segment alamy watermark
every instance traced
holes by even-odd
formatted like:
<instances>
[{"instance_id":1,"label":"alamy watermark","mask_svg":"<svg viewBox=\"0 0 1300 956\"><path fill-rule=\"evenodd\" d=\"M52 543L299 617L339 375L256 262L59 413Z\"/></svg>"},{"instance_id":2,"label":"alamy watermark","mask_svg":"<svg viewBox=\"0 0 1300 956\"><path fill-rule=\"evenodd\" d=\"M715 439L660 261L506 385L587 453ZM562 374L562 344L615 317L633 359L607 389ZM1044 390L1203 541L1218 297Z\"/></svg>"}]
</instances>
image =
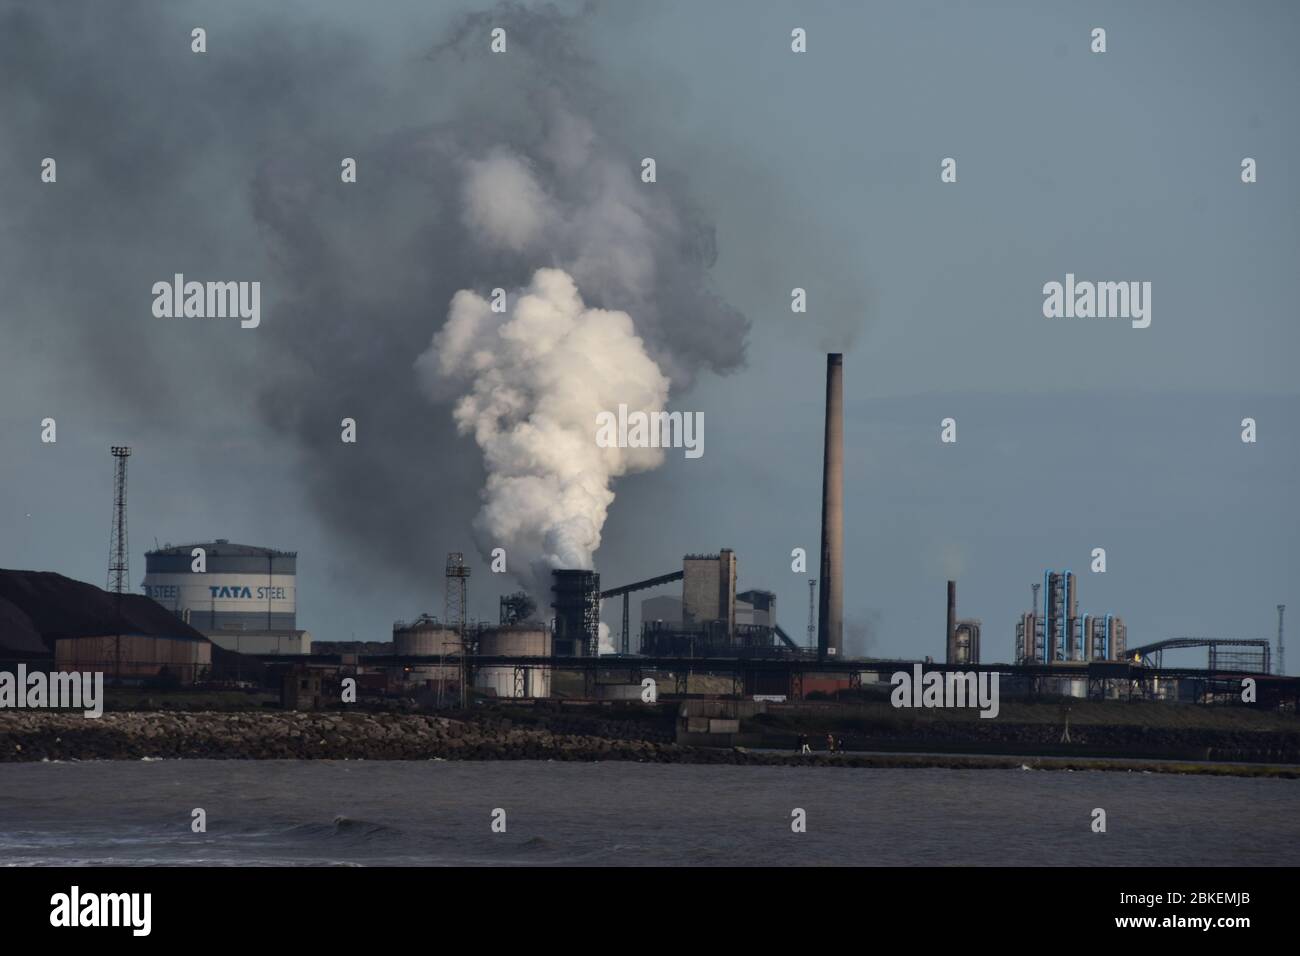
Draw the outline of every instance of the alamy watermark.
<instances>
[{"instance_id":1,"label":"alamy watermark","mask_svg":"<svg viewBox=\"0 0 1300 956\"><path fill-rule=\"evenodd\" d=\"M151 293L155 296L152 308L153 316L160 318L195 317L200 318L241 318L240 327L248 329L257 328L260 323L260 281L243 281L209 282L185 281L183 274L176 273L171 282L160 281L153 284Z\"/></svg>"},{"instance_id":2,"label":"alamy watermark","mask_svg":"<svg viewBox=\"0 0 1300 956\"><path fill-rule=\"evenodd\" d=\"M602 448L685 448L685 458L700 458L703 453L703 435L704 425L702 412L660 412L629 411L627 404L619 404L617 413L603 410L596 415L596 445Z\"/></svg>"},{"instance_id":3,"label":"alamy watermark","mask_svg":"<svg viewBox=\"0 0 1300 956\"><path fill-rule=\"evenodd\" d=\"M103 672L52 672L36 671L29 674L26 665L19 663L14 672L0 672L0 709L81 709L85 718L96 719L103 714Z\"/></svg>"},{"instance_id":4,"label":"alamy watermark","mask_svg":"<svg viewBox=\"0 0 1300 956\"><path fill-rule=\"evenodd\" d=\"M1151 323L1151 281L1076 281L1074 273L1066 273L1065 282L1050 281L1042 287L1044 297L1043 316L1050 318L1119 318L1130 319L1133 328L1148 328Z\"/></svg>"},{"instance_id":5,"label":"alamy watermark","mask_svg":"<svg viewBox=\"0 0 1300 956\"><path fill-rule=\"evenodd\" d=\"M913 664L913 672L900 671L893 674L891 679L894 689L891 694L891 703L895 708L926 707L980 707L980 718L995 718L999 711L999 675L995 672L951 672L931 671L923 673L922 664Z\"/></svg>"},{"instance_id":6,"label":"alamy watermark","mask_svg":"<svg viewBox=\"0 0 1300 956\"><path fill-rule=\"evenodd\" d=\"M147 892L119 893L82 893L78 885L73 885L68 893L55 893L50 900L51 908L50 925L57 928L102 927L129 927L136 938L150 935L152 894Z\"/></svg>"}]
</instances>

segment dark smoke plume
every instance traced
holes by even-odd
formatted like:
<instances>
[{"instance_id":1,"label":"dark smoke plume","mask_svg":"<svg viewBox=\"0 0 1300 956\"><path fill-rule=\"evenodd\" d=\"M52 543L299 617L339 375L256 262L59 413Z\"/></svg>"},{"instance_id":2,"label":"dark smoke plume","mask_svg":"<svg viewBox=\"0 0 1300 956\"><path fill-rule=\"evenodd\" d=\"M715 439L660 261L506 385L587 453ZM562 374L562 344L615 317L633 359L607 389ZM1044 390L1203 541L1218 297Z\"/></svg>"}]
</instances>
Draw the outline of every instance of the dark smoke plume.
<instances>
[{"instance_id":1,"label":"dark smoke plume","mask_svg":"<svg viewBox=\"0 0 1300 956\"><path fill-rule=\"evenodd\" d=\"M444 322L458 290L523 289L539 268L561 268L573 278L587 307L623 311L675 392L703 373L724 373L743 364L748 321L711 291L715 232L701 211L674 183L643 184L627 124L632 105L608 101L590 57L585 17L511 4L463 17L443 33L394 57L378 35L360 34L324 19L306 23L270 8L205 9L208 53L193 54L188 42L196 11L154 4L0 4L0 112L7 118L0 159L7 182L33 178L42 155L59 158L58 187L7 189L2 270L15 302L4 331L9 342L42 360L67 363L101 399L128 414L149 417L161 435L193 433L214 416L254 416L284 441L317 512L355 557L426 579L438 552L466 547L486 476L472 445L456 431L450 404L432 405L413 366ZM180 272L197 279L259 279L264 319L256 331L151 318L148 293L152 283ZM39 297L22 289L54 290L38 306L51 314L38 338L17 315ZM490 29L507 29L508 54L489 53ZM358 183L340 182L341 158L357 159ZM341 443L339 422L357 420L358 444Z\"/></svg>"}]
</instances>

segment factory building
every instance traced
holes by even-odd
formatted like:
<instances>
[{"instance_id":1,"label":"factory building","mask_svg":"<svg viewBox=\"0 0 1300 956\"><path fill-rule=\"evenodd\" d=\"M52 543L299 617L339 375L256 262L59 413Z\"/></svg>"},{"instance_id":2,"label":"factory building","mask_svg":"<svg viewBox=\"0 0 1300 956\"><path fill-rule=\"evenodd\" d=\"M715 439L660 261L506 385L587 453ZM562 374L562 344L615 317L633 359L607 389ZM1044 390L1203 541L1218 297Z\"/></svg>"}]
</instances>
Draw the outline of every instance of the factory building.
<instances>
[{"instance_id":1,"label":"factory building","mask_svg":"<svg viewBox=\"0 0 1300 956\"><path fill-rule=\"evenodd\" d=\"M686 555L683 560L681 602L669 597L652 598L642 602L642 627L641 654L657 656L770 656L776 642L775 596L771 591L753 590L736 594L737 562L732 549L722 549L719 553L708 555Z\"/></svg>"},{"instance_id":2,"label":"factory building","mask_svg":"<svg viewBox=\"0 0 1300 956\"><path fill-rule=\"evenodd\" d=\"M727 635L734 633L736 622L736 559L732 549L722 549L718 555L687 555L683 560L682 621L683 625L695 625L717 630L719 625L722 632Z\"/></svg>"},{"instance_id":3,"label":"factory building","mask_svg":"<svg viewBox=\"0 0 1300 956\"><path fill-rule=\"evenodd\" d=\"M736 622L738 626L754 625L766 627L775 627L777 622L775 609L776 599L774 592L763 590L750 590L736 594Z\"/></svg>"},{"instance_id":4,"label":"factory building","mask_svg":"<svg viewBox=\"0 0 1300 956\"><path fill-rule=\"evenodd\" d=\"M1125 659L1127 648L1126 628L1121 617L1114 614L1079 613L1077 579L1072 571L1046 571L1042 583L1041 605L1022 614L1016 626L1016 663L1048 663L1068 661L1119 661Z\"/></svg>"},{"instance_id":5,"label":"factory building","mask_svg":"<svg viewBox=\"0 0 1300 956\"><path fill-rule=\"evenodd\" d=\"M133 629L125 629L121 637L101 635L63 638L56 641L55 670L66 672L103 672L108 680L120 680L125 683L168 675L180 684L192 684L198 681L209 671L211 664L211 644L200 636L172 634L161 636L141 633Z\"/></svg>"},{"instance_id":6,"label":"factory building","mask_svg":"<svg viewBox=\"0 0 1300 956\"><path fill-rule=\"evenodd\" d=\"M165 547L146 553L146 573L143 583L143 592L224 649L251 654L310 654L311 635L296 626L296 553L232 543L224 538L211 542ZM196 570L195 548L203 550L203 570Z\"/></svg>"},{"instance_id":7,"label":"factory building","mask_svg":"<svg viewBox=\"0 0 1300 956\"><path fill-rule=\"evenodd\" d=\"M641 611L640 619L644 623L658 621L670 624L681 624L683 611L681 599L667 594L643 600L640 605Z\"/></svg>"},{"instance_id":8,"label":"factory building","mask_svg":"<svg viewBox=\"0 0 1300 956\"><path fill-rule=\"evenodd\" d=\"M721 622L710 622L702 625L676 624L660 621L643 622L641 654L649 656L674 657L770 657L775 646L775 630L771 627L756 625L736 625L729 636L723 628Z\"/></svg>"}]
</instances>

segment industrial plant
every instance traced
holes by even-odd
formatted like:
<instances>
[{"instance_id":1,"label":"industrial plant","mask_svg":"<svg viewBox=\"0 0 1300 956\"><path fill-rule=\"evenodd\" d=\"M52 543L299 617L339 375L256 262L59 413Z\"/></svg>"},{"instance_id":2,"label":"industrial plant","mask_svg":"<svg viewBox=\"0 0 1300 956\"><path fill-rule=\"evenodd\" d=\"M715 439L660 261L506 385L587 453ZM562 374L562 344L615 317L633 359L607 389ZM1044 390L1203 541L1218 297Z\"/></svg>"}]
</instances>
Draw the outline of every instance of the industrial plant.
<instances>
[{"instance_id":1,"label":"industrial plant","mask_svg":"<svg viewBox=\"0 0 1300 956\"><path fill-rule=\"evenodd\" d=\"M298 625L297 552L218 539L149 549L141 595L130 594L125 484L130 448L115 445L113 516L107 590L46 573L0 570L0 665L17 661L103 671L115 683L189 685L234 680L281 688L284 706L312 708L336 703L343 680L351 678L361 697L410 699L431 707L468 707L473 700L639 699L647 675L669 696L795 700L816 693L831 696L862 694L908 662L852 659L844 655L843 360L831 353L826 361L819 578L810 579L806 627L797 641L778 619L776 594L759 586L740 589L742 561L732 548L683 555L680 567L610 588L592 568L553 568L547 594L520 592L500 595L497 621L471 620L468 613L472 569L461 552L450 552L444 568L441 615L429 607L394 625L384 641L316 641ZM1132 648L1119 614L1081 612L1075 574L1048 570L1034 587L1033 607L1016 622L1013 664L988 664L980 618L957 617L957 581L948 581L942 665L920 652L924 668L997 671L1010 691L1100 697L1137 696L1211 700L1229 691L1240 673L1256 675L1270 693L1295 696L1300 689L1272 669L1268 641L1180 637ZM1162 668L1164 650L1204 647L1209 651L1209 668ZM640 632L631 631L631 596L646 591L660 592L640 601ZM601 622L602 606L622 611L613 628ZM1282 606L1278 607L1278 661L1282 660ZM728 722L735 715L709 712L709 720Z\"/></svg>"},{"instance_id":2,"label":"industrial plant","mask_svg":"<svg viewBox=\"0 0 1300 956\"><path fill-rule=\"evenodd\" d=\"M1078 588L1076 576L1072 571L1057 572L1049 570L1044 573L1042 585L1042 604L1038 606L1039 584L1034 585L1034 608L1021 615L1016 628L1016 663L1050 663L1060 661L1118 661L1126 659L1127 632L1121 616L1109 613L1080 613L1078 605Z\"/></svg>"}]
</instances>

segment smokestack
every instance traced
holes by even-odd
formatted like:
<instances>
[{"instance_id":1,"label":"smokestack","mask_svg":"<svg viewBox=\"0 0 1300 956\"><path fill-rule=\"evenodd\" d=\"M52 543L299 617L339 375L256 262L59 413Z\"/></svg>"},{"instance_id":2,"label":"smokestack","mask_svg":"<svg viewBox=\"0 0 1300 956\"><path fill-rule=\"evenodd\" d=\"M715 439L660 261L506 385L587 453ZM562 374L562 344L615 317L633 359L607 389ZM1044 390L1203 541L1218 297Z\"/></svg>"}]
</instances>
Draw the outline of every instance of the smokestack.
<instances>
[{"instance_id":1,"label":"smokestack","mask_svg":"<svg viewBox=\"0 0 1300 956\"><path fill-rule=\"evenodd\" d=\"M842 400L842 353L828 353L827 360L823 477L821 565L820 571L818 651L821 658L842 656L843 646L843 431Z\"/></svg>"},{"instance_id":2,"label":"smokestack","mask_svg":"<svg viewBox=\"0 0 1300 956\"><path fill-rule=\"evenodd\" d=\"M956 633L956 586L955 581L949 580L947 584L947 621L946 644L946 663L956 663L956 645L955 641Z\"/></svg>"}]
</instances>

